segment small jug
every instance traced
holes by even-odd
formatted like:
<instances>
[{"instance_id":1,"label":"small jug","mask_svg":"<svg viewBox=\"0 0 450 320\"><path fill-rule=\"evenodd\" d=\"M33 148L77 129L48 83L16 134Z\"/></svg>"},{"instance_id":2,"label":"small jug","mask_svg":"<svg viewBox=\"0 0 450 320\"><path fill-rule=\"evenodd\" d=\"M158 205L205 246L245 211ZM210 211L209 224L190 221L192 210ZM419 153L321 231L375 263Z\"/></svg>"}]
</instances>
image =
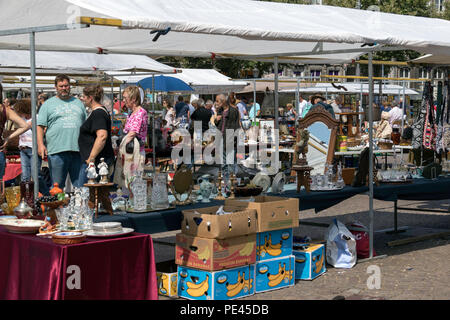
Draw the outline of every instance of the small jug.
<instances>
[{"instance_id":1,"label":"small jug","mask_svg":"<svg viewBox=\"0 0 450 320\"><path fill-rule=\"evenodd\" d=\"M206 203L211 201L209 199L213 189L213 185L210 181L210 175L204 175L197 179L197 182L200 186L200 193L202 197L202 202Z\"/></svg>"}]
</instances>

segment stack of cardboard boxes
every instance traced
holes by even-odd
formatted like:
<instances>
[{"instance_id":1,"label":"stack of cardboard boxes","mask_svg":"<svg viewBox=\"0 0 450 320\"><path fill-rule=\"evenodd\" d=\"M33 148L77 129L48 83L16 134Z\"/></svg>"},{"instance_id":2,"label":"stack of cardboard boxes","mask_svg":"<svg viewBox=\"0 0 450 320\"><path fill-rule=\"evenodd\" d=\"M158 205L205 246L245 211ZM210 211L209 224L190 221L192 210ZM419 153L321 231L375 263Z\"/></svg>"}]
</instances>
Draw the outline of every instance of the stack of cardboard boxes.
<instances>
[{"instance_id":1,"label":"stack of cardboard boxes","mask_svg":"<svg viewBox=\"0 0 450 320\"><path fill-rule=\"evenodd\" d=\"M300 276L296 270L301 262L301 274L306 273L304 266L310 262L314 264L314 271L325 272L317 269L322 262L324 269L323 254L319 257L315 250L319 248L304 245L293 251L293 229L299 225L299 199L268 196L259 196L251 199L234 198L226 200L223 209L227 214L217 215L218 207L187 210L183 211L182 232L176 235L176 253L175 262L178 266L178 274L177 293L179 297L198 300L226 300L239 298L262 292L293 286L296 279L306 279L306 276ZM161 277L169 279L175 274L162 274L158 278L162 284ZM173 287L168 284L159 286L166 290ZM314 278L316 273L307 277ZM308 250L314 250L309 256Z\"/></svg>"},{"instance_id":2,"label":"stack of cardboard boxes","mask_svg":"<svg viewBox=\"0 0 450 320\"><path fill-rule=\"evenodd\" d=\"M199 300L225 300L234 299L254 294L254 269L256 258L256 242L257 220L256 210L235 207L224 205L223 210L228 214L216 215L220 207L212 207L183 211L182 232L176 235L176 243L175 262L178 266L178 295L183 298Z\"/></svg>"},{"instance_id":3,"label":"stack of cardboard boxes","mask_svg":"<svg viewBox=\"0 0 450 320\"><path fill-rule=\"evenodd\" d=\"M257 248L255 270L255 293L263 292L295 285L295 258L292 254L293 250L293 228L298 227L299 223L299 200L294 198L288 198L269 196L258 196L250 201L238 199L225 200L226 204L242 208L251 209L255 209L257 213L257 220L258 224L257 228L256 241Z\"/></svg>"}]
</instances>

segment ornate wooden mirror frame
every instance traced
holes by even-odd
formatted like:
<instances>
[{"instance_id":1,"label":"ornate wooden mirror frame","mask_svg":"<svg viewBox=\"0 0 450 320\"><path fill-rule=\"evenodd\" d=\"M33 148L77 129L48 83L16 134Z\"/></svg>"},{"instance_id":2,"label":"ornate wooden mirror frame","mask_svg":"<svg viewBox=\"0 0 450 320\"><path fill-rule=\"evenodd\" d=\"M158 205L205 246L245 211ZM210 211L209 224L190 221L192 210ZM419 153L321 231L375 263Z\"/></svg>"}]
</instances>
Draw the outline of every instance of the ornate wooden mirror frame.
<instances>
[{"instance_id":1,"label":"ornate wooden mirror frame","mask_svg":"<svg viewBox=\"0 0 450 320\"><path fill-rule=\"evenodd\" d=\"M333 117L324 107L320 106L316 106L309 111L304 118L298 120L297 125L298 129L307 129L311 125L316 122L322 122L331 130L330 135L327 154L326 163L332 164L336 142L337 132L340 122ZM297 137L298 142L299 137Z\"/></svg>"}]
</instances>

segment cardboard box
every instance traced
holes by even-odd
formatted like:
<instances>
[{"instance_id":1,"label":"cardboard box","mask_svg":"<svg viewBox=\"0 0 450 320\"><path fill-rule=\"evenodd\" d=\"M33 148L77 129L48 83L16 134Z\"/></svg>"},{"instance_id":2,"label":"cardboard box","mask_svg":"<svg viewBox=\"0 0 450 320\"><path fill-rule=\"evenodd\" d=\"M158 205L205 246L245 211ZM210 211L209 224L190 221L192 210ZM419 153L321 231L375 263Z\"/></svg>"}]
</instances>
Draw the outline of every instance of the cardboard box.
<instances>
[{"instance_id":1,"label":"cardboard box","mask_svg":"<svg viewBox=\"0 0 450 320\"><path fill-rule=\"evenodd\" d=\"M216 214L220 207L218 206L212 206L214 207L201 208L182 211L183 217L181 228L182 232L189 235L206 238L210 238L223 239L241 236L242 235L253 234L257 232L257 214L255 209L243 209L240 207L224 206L223 208L225 212L233 212L229 214L219 215Z\"/></svg>"},{"instance_id":2,"label":"cardboard box","mask_svg":"<svg viewBox=\"0 0 450 320\"><path fill-rule=\"evenodd\" d=\"M255 268L255 293L257 293L274 290L286 287L293 286L295 283L295 257L292 255L286 257L275 259L257 262Z\"/></svg>"},{"instance_id":3,"label":"cardboard box","mask_svg":"<svg viewBox=\"0 0 450 320\"><path fill-rule=\"evenodd\" d=\"M256 256L256 261L268 260L276 258L280 258L286 256L292 255L293 241L293 228L288 228L290 229L276 230L259 233L257 233L256 241L257 245Z\"/></svg>"},{"instance_id":4,"label":"cardboard box","mask_svg":"<svg viewBox=\"0 0 450 320\"><path fill-rule=\"evenodd\" d=\"M294 248L293 253L295 257L295 261L296 265L295 270L295 278L303 280L310 280L314 279L322 274L326 272L326 261L325 254L326 256L325 246L322 244L294 244Z\"/></svg>"},{"instance_id":5,"label":"cardboard box","mask_svg":"<svg viewBox=\"0 0 450 320\"><path fill-rule=\"evenodd\" d=\"M161 295L171 297L177 297L177 266L174 260L167 261L156 263L156 269L158 290L158 294Z\"/></svg>"},{"instance_id":6,"label":"cardboard box","mask_svg":"<svg viewBox=\"0 0 450 320\"><path fill-rule=\"evenodd\" d=\"M254 286L254 276L255 264L245 266L236 268L217 271L213 272L178 266L178 274L179 278L178 287L179 296L187 299L196 300L231 300L247 296L253 295L255 291Z\"/></svg>"},{"instance_id":7,"label":"cardboard box","mask_svg":"<svg viewBox=\"0 0 450 320\"><path fill-rule=\"evenodd\" d=\"M227 205L250 209L255 209L257 212L258 225L257 232L262 232L274 230L298 227L299 225L299 199L295 198L289 198L270 196L256 196L253 201L249 201L249 198L225 199L225 205Z\"/></svg>"},{"instance_id":8,"label":"cardboard box","mask_svg":"<svg viewBox=\"0 0 450 320\"><path fill-rule=\"evenodd\" d=\"M245 265L256 263L256 234L226 239L213 239L194 237L180 233L176 235L176 241L175 260L177 265L185 266L204 270L213 271L232 268Z\"/></svg>"}]
</instances>

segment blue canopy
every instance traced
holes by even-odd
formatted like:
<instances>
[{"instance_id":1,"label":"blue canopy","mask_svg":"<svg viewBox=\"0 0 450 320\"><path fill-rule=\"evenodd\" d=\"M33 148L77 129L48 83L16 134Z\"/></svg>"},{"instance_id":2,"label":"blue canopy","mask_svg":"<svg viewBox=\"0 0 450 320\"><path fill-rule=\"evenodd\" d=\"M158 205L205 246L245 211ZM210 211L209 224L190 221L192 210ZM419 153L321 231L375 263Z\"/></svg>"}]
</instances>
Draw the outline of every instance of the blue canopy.
<instances>
[{"instance_id":1,"label":"blue canopy","mask_svg":"<svg viewBox=\"0 0 450 320\"><path fill-rule=\"evenodd\" d=\"M172 77L168 76L160 75L154 77L154 81L155 85L154 91L167 92L192 91L195 91L188 84L181 80L177 78ZM138 84L143 90L148 89L153 90L152 82L153 82L152 77L148 77L139 81Z\"/></svg>"}]
</instances>

